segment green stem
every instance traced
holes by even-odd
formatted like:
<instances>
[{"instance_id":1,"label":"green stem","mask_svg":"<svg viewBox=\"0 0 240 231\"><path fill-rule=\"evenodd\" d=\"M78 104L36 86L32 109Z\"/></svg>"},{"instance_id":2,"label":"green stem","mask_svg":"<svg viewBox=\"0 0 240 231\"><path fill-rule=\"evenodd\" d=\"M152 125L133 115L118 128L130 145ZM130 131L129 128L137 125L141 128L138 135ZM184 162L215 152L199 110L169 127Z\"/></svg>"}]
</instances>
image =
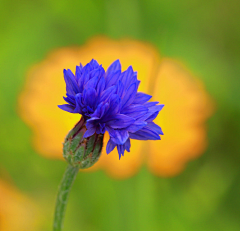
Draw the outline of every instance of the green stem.
<instances>
[{"instance_id":1,"label":"green stem","mask_svg":"<svg viewBox=\"0 0 240 231\"><path fill-rule=\"evenodd\" d=\"M68 200L70 190L73 183L79 170L79 168L68 165L68 166L65 172L60 185L59 188L57 196L56 204L55 209L54 220L53 231L61 231L63 227L63 222L65 214L65 212Z\"/></svg>"}]
</instances>

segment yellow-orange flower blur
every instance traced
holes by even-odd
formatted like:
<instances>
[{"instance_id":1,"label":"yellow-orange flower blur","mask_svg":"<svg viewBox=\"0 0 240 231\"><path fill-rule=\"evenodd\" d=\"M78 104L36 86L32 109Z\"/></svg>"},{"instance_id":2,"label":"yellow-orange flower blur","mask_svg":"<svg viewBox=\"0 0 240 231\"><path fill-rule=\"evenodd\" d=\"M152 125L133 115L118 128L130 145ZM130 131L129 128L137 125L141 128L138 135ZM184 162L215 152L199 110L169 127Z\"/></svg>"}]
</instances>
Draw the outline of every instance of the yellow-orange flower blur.
<instances>
[{"instance_id":1,"label":"yellow-orange flower blur","mask_svg":"<svg viewBox=\"0 0 240 231\"><path fill-rule=\"evenodd\" d=\"M32 202L27 198L16 190L13 186L11 186L7 183L1 180L0 181L0 230L3 231L17 231L36 230L37 225L36 220L38 214L36 214L36 209Z\"/></svg>"},{"instance_id":2,"label":"yellow-orange flower blur","mask_svg":"<svg viewBox=\"0 0 240 231\"><path fill-rule=\"evenodd\" d=\"M93 58L95 59L106 68L116 59L120 59L123 71L131 64L134 70L138 72L138 78L141 82L139 90L153 95L153 100L157 100L166 105L160 114L156 122L162 127L164 134L161 141L148 142L136 141L131 142L131 152L127 154L119 161L116 149L107 156L104 146L100 160L89 170L103 169L116 178L125 178L131 176L136 173L143 163L147 162L151 171L158 175L167 176L173 175L179 173L183 168L186 162L203 152L206 144L206 132L204 124L206 119L210 112L209 99L200 83L196 80L179 64L173 60L165 59L160 59L155 49L151 46L147 44L131 40L113 41L106 38L95 38L82 47L63 48L52 52L45 60L35 66L29 71L26 85L20 97L20 115L33 130L33 138L34 146L39 153L47 157L56 158L62 158L62 143L66 134L80 118L80 115L66 113L56 107L63 102L62 96L65 94L65 85L62 72L64 68L74 69L80 62L84 65ZM106 144L108 137L107 133L104 139Z\"/></svg>"}]
</instances>

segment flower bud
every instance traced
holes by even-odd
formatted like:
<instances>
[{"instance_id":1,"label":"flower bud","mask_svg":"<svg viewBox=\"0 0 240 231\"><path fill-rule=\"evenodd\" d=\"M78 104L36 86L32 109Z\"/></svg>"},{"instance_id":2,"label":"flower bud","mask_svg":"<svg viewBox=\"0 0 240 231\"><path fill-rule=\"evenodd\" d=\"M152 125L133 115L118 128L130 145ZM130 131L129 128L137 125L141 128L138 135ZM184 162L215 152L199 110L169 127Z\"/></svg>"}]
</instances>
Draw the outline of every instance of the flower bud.
<instances>
[{"instance_id":1,"label":"flower bud","mask_svg":"<svg viewBox=\"0 0 240 231\"><path fill-rule=\"evenodd\" d=\"M87 129L86 130L85 121L83 117L68 134L65 139L64 143L63 144L63 156L68 163L75 167L77 167L81 169L85 169L90 167L95 163L97 162L101 154L101 152L103 144L103 134L94 134L90 137L86 138L83 137Z\"/></svg>"}]
</instances>

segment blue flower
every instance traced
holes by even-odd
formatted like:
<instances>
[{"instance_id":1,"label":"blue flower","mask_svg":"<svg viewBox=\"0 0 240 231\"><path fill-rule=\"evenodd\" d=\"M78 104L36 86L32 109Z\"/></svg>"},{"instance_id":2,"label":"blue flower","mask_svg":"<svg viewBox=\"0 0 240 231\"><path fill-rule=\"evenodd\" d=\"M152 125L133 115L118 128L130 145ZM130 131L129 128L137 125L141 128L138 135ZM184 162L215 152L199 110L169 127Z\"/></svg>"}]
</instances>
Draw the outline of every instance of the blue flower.
<instances>
[{"instance_id":1,"label":"blue flower","mask_svg":"<svg viewBox=\"0 0 240 231\"><path fill-rule=\"evenodd\" d=\"M129 66L127 70L122 72L120 62L118 59L110 65L106 72L102 66L98 64L96 60L92 59L89 63L84 66L76 66L75 76L70 69L64 71L64 77L66 84L66 97L63 99L68 103L58 107L64 110L73 113L78 113L82 115L86 123L87 130L84 135L85 138L92 136L94 134L103 134L108 131L110 138L106 147L107 154L109 154L116 146L119 154L119 160L124 154L125 150L130 152L130 139L145 140L158 140L163 133L161 128L153 122L164 105L159 105L158 102L148 102L152 96L141 92L137 92L140 82L137 78L137 72L134 72L132 66Z\"/></svg>"}]
</instances>

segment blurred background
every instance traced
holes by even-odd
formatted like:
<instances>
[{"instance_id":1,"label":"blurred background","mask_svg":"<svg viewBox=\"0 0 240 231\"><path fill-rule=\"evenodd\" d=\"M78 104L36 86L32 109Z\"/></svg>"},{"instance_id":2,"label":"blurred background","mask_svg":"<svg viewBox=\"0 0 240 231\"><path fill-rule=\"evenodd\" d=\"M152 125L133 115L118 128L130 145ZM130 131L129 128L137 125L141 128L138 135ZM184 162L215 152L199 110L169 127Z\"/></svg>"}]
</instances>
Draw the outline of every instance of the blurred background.
<instances>
[{"instance_id":1,"label":"blurred background","mask_svg":"<svg viewBox=\"0 0 240 231\"><path fill-rule=\"evenodd\" d=\"M32 131L18 115L18 97L26 81L26 74L31 66L45 59L50 51L63 47L83 45L94 36L103 35L114 40L125 38L142 41L152 44L162 56L179 60L204 83L207 91L214 101L216 111L207 122L208 148L198 159L189 162L185 170L174 177L160 177L150 173L144 165L136 175L123 180L116 180L102 171L79 173L72 189L66 215L65 230L106 231L143 231L147 230L180 231L221 231L240 231L240 170L239 166L240 134L240 90L240 47L239 12L240 2L236 0L181 0L124 0L120 1L108 0L88 1L0 0L0 124L0 231L29 230L51 230L55 197L58 186L66 166L66 162L46 158L38 154L31 142Z\"/></svg>"}]
</instances>

